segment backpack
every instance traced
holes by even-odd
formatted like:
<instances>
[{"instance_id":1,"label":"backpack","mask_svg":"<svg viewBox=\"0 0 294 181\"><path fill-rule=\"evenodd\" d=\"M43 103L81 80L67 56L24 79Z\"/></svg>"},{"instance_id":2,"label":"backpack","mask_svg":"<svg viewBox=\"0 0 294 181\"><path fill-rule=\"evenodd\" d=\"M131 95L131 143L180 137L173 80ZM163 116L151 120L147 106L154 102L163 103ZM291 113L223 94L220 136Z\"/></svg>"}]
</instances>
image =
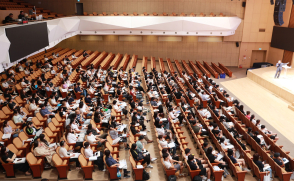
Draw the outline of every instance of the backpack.
<instances>
[{"instance_id":1,"label":"backpack","mask_svg":"<svg viewBox=\"0 0 294 181\"><path fill-rule=\"evenodd\" d=\"M168 177L168 181L176 181L176 177L177 178L175 175L171 175Z\"/></svg>"},{"instance_id":2,"label":"backpack","mask_svg":"<svg viewBox=\"0 0 294 181\"><path fill-rule=\"evenodd\" d=\"M202 178L198 175L196 175L193 179L193 181L202 181Z\"/></svg>"},{"instance_id":3,"label":"backpack","mask_svg":"<svg viewBox=\"0 0 294 181\"><path fill-rule=\"evenodd\" d=\"M143 171L143 177L142 175L143 180L149 180L150 178L150 176L148 172L146 172L145 168Z\"/></svg>"}]
</instances>

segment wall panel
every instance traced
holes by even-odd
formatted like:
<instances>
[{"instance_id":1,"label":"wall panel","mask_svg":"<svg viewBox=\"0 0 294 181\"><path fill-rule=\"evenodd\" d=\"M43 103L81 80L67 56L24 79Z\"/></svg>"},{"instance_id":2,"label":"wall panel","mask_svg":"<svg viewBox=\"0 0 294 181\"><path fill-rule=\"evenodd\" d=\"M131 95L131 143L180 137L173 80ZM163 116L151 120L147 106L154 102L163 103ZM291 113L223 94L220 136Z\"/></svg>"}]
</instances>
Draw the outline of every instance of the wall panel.
<instances>
[{"instance_id":1,"label":"wall panel","mask_svg":"<svg viewBox=\"0 0 294 181\"><path fill-rule=\"evenodd\" d=\"M118 40L118 36L112 35L107 36L103 36L103 41L81 41L79 36L72 37L63 41L56 46L58 47L91 50L105 51L115 53L122 53L137 54L141 58L144 56L152 56L164 58L168 57L172 59L176 59L195 60L211 62L221 62L228 66L237 66L238 62L239 48L235 47L235 42L198 42L198 37L186 37L184 36L181 42L159 42L157 36L143 36L142 42L123 42Z\"/></svg>"}]
</instances>

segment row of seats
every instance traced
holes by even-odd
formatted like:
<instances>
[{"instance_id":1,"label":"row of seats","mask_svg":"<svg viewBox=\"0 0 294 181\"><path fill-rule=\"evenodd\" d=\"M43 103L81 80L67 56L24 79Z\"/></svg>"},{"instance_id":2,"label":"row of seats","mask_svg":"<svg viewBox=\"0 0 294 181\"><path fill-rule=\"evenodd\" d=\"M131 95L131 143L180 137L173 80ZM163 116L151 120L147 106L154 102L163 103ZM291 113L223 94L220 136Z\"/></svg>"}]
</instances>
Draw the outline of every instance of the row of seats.
<instances>
[{"instance_id":1,"label":"row of seats","mask_svg":"<svg viewBox=\"0 0 294 181\"><path fill-rule=\"evenodd\" d=\"M124 12L121 14L114 12L114 13L109 15L105 12L100 13L102 14L97 14L97 12L93 12L92 14L88 14L87 12L83 12L84 16L186 16L195 17L197 16L202 17L206 17L206 14L202 13L201 13L198 15L194 13L190 13L188 16L187 14L182 12L181 14L176 14L178 13L173 12L170 14L163 12L162 14L158 14L155 12L151 13L153 14L148 14L147 12L141 13L143 14L138 14L137 12L133 12L133 14L129 14L125 12ZM215 14L211 12L208 16L209 17L214 17L218 16L220 17L224 17L226 16L222 13L221 13L218 15Z\"/></svg>"}]
</instances>

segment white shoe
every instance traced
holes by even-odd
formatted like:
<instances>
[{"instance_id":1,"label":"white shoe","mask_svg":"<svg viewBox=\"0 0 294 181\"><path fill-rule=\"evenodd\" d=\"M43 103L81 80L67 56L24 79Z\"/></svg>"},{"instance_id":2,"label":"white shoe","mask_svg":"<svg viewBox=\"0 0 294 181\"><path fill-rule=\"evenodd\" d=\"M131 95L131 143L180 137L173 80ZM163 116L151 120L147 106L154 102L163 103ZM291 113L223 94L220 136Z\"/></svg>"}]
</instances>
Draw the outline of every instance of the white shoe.
<instances>
[{"instance_id":1,"label":"white shoe","mask_svg":"<svg viewBox=\"0 0 294 181\"><path fill-rule=\"evenodd\" d=\"M209 179L207 179L207 181L212 181Z\"/></svg>"},{"instance_id":2,"label":"white shoe","mask_svg":"<svg viewBox=\"0 0 294 181\"><path fill-rule=\"evenodd\" d=\"M148 164L146 168L153 168L153 166L149 164L149 166Z\"/></svg>"},{"instance_id":3,"label":"white shoe","mask_svg":"<svg viewBox=\"0 0 294 181\"><path fill-rule=\"evenodd\" d=\"M207 180L207 178L208 177L204 176L202 178L203 181Z\"/></svg>"},{"instance_id":4,"label":"white shoe","mask_svg":"<svg viewBox=\"0 0 294 181\"><path fill-rule=\"evenodd\" d=\"M104 172L107 170L105 169L101 170Z\"/></svg>"},{"instance_id":5,"label":"white shoe","mask_svg":"<svg viewBox=\"0 0 294 181\"><path fill-rule=\"evenodd\" d=\"M152 162L158 159L156 158L152 158L151 160Z\"/></svg>"},{"instance_id":6,"label":"white shoe","mask_svg":"<svg viewBox=\"0 0 294 181\"><path fill-rule=\"evenodd\" d=\"M244 168L243 171L251 172L250 171L252 170L247 169L249 168Z\"/></svg>"}]
</instances>

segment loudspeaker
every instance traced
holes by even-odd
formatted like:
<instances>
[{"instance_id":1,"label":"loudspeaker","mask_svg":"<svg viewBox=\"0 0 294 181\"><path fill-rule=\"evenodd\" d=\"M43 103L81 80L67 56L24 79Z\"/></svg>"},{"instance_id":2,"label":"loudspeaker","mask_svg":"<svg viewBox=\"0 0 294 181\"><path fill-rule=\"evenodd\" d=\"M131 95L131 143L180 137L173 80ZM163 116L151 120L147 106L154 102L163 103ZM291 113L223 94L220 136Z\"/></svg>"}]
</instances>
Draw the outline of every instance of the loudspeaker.
<instances>
[{"instance_id":1,"label":"loudspeaker","mask_svg":"<svg viewBox=\"0 0 294 181\"><path fill-rule=\"evenodd\" d=\"M271 5L274 5L274 0L270 0ZM293 0L293 1L294 1L294 0Z\"/></svg>"},{"instance_id":2,"label":"loudspeaker","mask_svg":"<svg viewBox=\"0 0 294 181\"><path fill-rule=\"evenodd\" d=\"M239 42L236 42L236 47L239 47Z\"/></svg>"},{"instance_id":3,"label":"loudspeaker","mask_svg":"<svg viewBox=\"0 0 294 181\"><path fill-rule=\"evenodd\" d=\"M242 2L242 7L246 7L246 2ZM293 0L293 1L294 1L294 0Z\"/></svg>"},{"instance_id":4,"label":"loudspeaker","mask_svg":"<svg viewBox=\"0 0 294 181\"><path fill-rule=\"evenodd\" d=\"M283 17L283 12L276 12L275 10L274 15L274 19L275 25L279 25L280 26L284 24Z\"/></svg>"}]
</instances>

